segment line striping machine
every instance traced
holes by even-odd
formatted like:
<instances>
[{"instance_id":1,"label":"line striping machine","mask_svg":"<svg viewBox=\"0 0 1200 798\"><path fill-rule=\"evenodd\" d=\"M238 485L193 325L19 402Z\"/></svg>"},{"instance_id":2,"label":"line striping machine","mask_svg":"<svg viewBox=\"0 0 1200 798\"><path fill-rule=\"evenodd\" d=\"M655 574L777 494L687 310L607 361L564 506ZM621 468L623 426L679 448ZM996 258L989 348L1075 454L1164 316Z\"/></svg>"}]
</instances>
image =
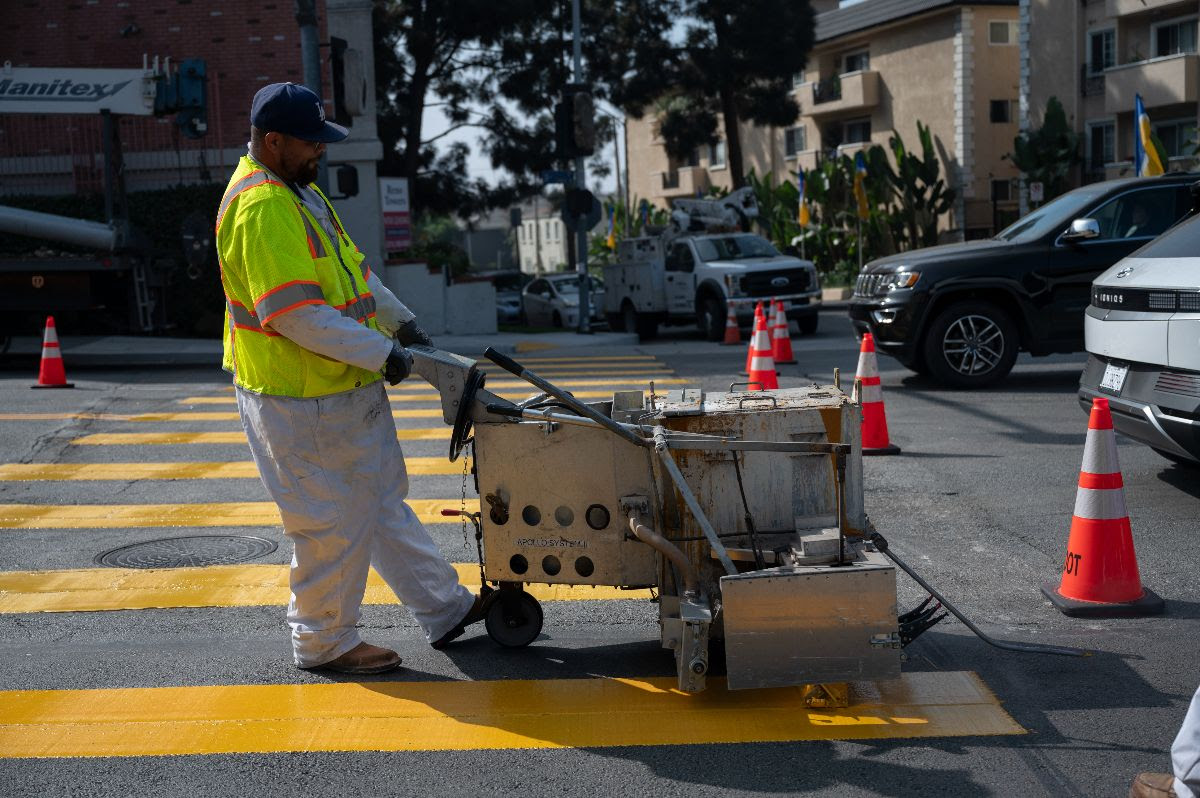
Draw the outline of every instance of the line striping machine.
<instances>
[{"instance_id":1,"label":"line striping machine","mask_svg":"<svg viewBox=\"0 0 1200 798\"><path fill-rule=\"evenodd\" d=\"M723 652L729 690L808 685L812 706L836 705L841 682L899 678L904 645L952 612L992 645L1048 653L1080 653L1075 650L991 641L887 549L864 513L859 388L846 395L837 384L761 391L704 392L694 387L666 392L615 391L611 401L584 402L490 347L484 357L537 388L538 394L516 403L486 391L484 374L471 359L430 347L413 346L414 372L439 390L444 420L451 425L450 460L472 447L479 511L444 509L443 515L464 515L475 524L489 637L505 647L525 647L540 635L544 614L525 583L657 590L662 647L673 650L681 692L704 691L713 656ZM897 614L896 566L911 574L932 596L911 613Z\"/></svg>"}]
</instances>

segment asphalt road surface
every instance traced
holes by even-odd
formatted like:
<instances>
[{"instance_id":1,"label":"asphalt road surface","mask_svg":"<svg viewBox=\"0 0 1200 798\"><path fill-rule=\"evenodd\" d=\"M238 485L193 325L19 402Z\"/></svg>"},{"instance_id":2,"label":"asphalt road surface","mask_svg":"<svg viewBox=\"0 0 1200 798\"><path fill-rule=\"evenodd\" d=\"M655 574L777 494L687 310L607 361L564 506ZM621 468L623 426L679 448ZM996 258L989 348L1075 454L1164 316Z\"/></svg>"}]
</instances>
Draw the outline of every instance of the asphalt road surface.
<instances>
[{"instance_id":1,"label":"asphalt road surface","mask_svg":"<svg viewBox=\"0 0 1200 798\"><path fill-rule=\"evenodd\" d=\"M814 720L786 694L711 693L698 704L669 693L674 661L659 645L655 606L645 598L570 595L544 600L544 633L529 649L501 650L477 626L444 653L431 650L410 617L379 587L370 588L361 627L364 639L398 648L407 668L394 674L354 679L295 670L283 617L290 550L248 460L226 375L214 369L70 371L73 391L29 391L32 374L0 373L0 794L17 796L370 795L766 795L1121 796L1138 770L1166 770L1167 750L1200 677L1196 537L1200 506L1200 473L1173 465L1143 446L1121 439L1118 448L1143 582L1168 601L1164 617L1083 621L1062 616L1039 593L1041 583L1059 579L1088 420L1074 398L1083 356L1020 360L1010 380L990 391L943 390L880 357L890 436L903 453L864 461L866 511L897 552L988 633L998 638L1087 648L1093 655L1079 659L1002 652L987 646L954 620L940 624L906 649L905 677L935 697L964 684L979 686L988 712L1009 724L984 729L964 709L936 736L921 736L915 720L850 711ZM721 391L740 378L744 349L703 343L690 331L667 331L659 340L618 350L537 351L526 360L578 392L685 383ZM412 384L392 393L410 470L414 508L431 514L431 531L447 557L471 577L475 543L433 514L464 499L460 464L445 464L447 442L430 389ZM197 535L250 536L275 547L239 565L157 571L109 568L95 559L122 546ZM781 368L782 387L853 376L858 351L842 311L826 309L817 336L793 339L799 365ZM901 574L901 609L915 605L925 593Z\"/></svg>"}]
</instances>

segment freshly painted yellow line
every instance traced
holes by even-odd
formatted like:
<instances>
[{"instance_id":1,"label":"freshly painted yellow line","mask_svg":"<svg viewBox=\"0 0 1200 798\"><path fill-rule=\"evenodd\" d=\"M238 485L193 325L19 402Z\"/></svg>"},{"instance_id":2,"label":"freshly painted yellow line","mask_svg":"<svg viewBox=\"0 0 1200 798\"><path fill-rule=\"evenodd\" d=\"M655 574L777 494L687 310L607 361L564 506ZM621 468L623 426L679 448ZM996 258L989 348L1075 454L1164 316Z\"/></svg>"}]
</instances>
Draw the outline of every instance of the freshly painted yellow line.
<instances>
[{"instance_id":1,"label":"freshly painted yellow line","mask_svg":"<svg viewBox=\"0 0 1200 798\"><path fill-rule=\"evenodd\" d=\"M393 393L389 397L391 402L417 402L440 403L440 395L436 393L423 393L397 394ZM190 397L176 401L180 404L187 405L231 405L236 404L236 397ZM587 390L585 391L571 391L575 397L588 399L611 398L613 390ZM506 398L519 399L536 392L535 388L527 383L521 383L530 390L526 392L508 391L498 393ZM487 384L487 388L493 388L492 384Z\"/></svg>"},{"instance_id":2,"label":"freshly painted yellow line","mask_svg":"<svg viewBox=\"0 0 1200 798\"><path fill-rule=\"evenodd\" d=\"M555 381L556 386L569 390L584 386L624 386L631 385L644 386L651 380L657 385L686 384L695 384L696 380L670 376L661 378L651 375L638 375L628 378L576 379L561 382ZM537 391L532 385L524 380L506 379L494 381L489 380L485 386L490 390L518 388ZM428 385L422 384L407 385L403 384L389 389L389 393L409 393L428 390Z\"/></svg>"},{"instance_id":3,"label":"freshly painted yellow line","mask_svg":"<svg viewBox=\"0 0 1200 798\"><path fill-rule=\"evenodd\" d=\"M289 566L265 564L166 569L125 569L103 568L0 573L0 613L109 611L160 608L257 606L283 606L289 602ZM641 600L651 598L650 590L621 590L611 587L601 587L531 584L526 589L540 601L593 600ZM398 604L396 596L373 569L369 575L364 604ZM458 562L455 566L461 583L477 589L480 583L478 564Z\"/></svg>"},{"instance_id":4,"label":"freshly painted yellow line","mask_svg":"<svg viewBox=\"0 0 1200 798\"><path fill-rule=\"evenodd\" d=\"M278 526L282 523L276 506L273 502L231 502L226 503L168 504L92 504L72 505L0 504L0 529L70 529L148 527L207 527ZM428 524L449 522L439 512L444 507L459 507L460 499L409 499L408 503L422 522Z\"/></svg>"},{"instance_id":5,"label":"freshly painted yellow line","mask_svg":"<svg viewBox=\"0 0 1200 798\"><path fill-rule=\"evenodd\" d=\"M604 377L615 378L651 378L656 375L669 376L674 376L674 372L668 369L658 368L635 369L625 368L609 370L605 369L573 370L564 371L554 370L544 370L534 368L533 372L539 376L553 381L562 378ZM483 370L490 378L497 377L508 377L510 372L497 368Z\"/></svg>"},{"instance_id":6,"label":"freshly painted yellow line","mask_svg":"<svg viewBox=\"0 0 1200 798\"><path fill-rule=\"evenodd\" d=\"M182 444L245 444L247 439L243 431L229 432L193 432L95 433L71 440L72 445L159 445ZM450 438L451 428L447 426L438 428L420 429L402 429L397 431L397 439L402 440L438 440Z\"/></svg>"},{"instance_id":7,"label":"freshly painted yellow line","mask_svg":"<svg viewBox=\"0 0 1200 798\"><path fill-rule=\"evenodd\" d=\"M571 748L829 740L893 739L1022 734L1026 731L1009 716L979 678L971 672L912 672L892 682L854 684L852 705L842 710L813 710L804 706L801 687L728 692L722 679L710 678L708 690L694 695L679 693L671 677L477 681L385 682L21 691L0 692L0 757L33 758L337 751L424 751Z\"/></svg>"},{"instance_id":8,"label":"freshly painted yellow line","mask_svg":"<svg viewBox=\"0 0 1200 798\"><path fill-rule=\"evenodd\" d=\"M142 422L183 422L216 421L236 421L240 419L239 413L235 411L183 411L179 412L155 413L136 414L123 420ZM394 418L442 418L442 411L436 407L427 409L401 409L392 411Z\"/></svg>"},{"instance_id":9,"label":"freshly painted yellow line","mask_svg":"<svg viewBox=\"0 0 1200 798\"><path fill-rule=\"evenodd\" d=\"M525 363L563 363L583 365L607 362L649 361L658 362L655 355L626 355L624 356L594 356L574 357L564 356L523 358L520 362Z\"/></svg>"},{"instance_id":10,"label":"freshly painted yellow line","mask_svg":"<svg viewBox=\"0 0 1200 798\"><path fill-rule=\"evenodd\" d=\"M0 464L0 481L64 481L110 480L127 481L153 479L157 480L258 478L257 469L252 461L228 462L183 462L68 464L16 463ZM462 462L451 463L444 457L406 457L405 462L410 476L462 474Z\"/></svg>"}]
</instances>

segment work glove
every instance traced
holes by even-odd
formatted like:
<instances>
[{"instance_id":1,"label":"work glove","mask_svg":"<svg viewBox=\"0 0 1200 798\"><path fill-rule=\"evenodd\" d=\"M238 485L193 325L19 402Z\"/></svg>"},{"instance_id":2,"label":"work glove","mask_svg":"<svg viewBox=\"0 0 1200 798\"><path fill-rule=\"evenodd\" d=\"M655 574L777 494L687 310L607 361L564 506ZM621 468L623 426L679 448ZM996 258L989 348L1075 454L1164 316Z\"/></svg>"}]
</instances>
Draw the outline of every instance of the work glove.
<instances>
[{"instance_id":1,"label":"work glove","mask_svg":"<svg viewBox=\"0 0 1200 798\"><path fill-rule=\"evenodd\" d=\"M429 346L433 346L432 340L426 332L417 324L415 319L411 319L400 326L396 331L394 336L397 341L405 347L415 344Z\"/></svg>"},{"instance_id":2,"label":"work glove","mask_svg":"<svg viewBox=\"0 0 1200 798\"><path fill-rule=\"evenodd\" d=\"M395 385L405 379L411 374L413 363L411 354L398 342L393 342L392 350L389 354L382 369L382 373L390 385Z\"/></svg>"}]
</instances>

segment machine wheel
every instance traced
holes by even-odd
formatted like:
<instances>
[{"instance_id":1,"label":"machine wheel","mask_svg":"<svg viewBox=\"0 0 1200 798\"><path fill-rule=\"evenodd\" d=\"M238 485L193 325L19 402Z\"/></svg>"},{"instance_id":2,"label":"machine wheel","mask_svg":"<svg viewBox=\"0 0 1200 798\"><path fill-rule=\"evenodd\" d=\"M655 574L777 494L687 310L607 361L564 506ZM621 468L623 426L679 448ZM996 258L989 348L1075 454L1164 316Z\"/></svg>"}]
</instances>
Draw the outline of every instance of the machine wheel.
<instances>
[{"instance_id":1,"label":"machine wheel","mask_svg":"<svg viewBox=\"0 0 1200 798\"><path fill-rule=\"evenodd\" d=\"M726 313L725 304L718 298L711 296L706 296L701 301L699 306L697 322L703 337L708 341L719 341L723 339L726 320Z\"/></svg>"},{"instance_id":2,"label":"machine wheel","mask_svg":"<svg viewBox=\"0 0 1200 798\"><path fill-rule=\"evenodd\" d=\"M1019 343L1016 327L1007 314L993 304L975 301L957 302L943 310L934 320L926 334L923 344L925 362L932 377L946 385L957 388L981 388L997 382L1009 373L1016 360Z\"/></svg>"},{"instance_id":3,"label":"machine wheel","mask_svg":"<svg viewBox=\"0 0 1200 798\"><path fill-rule=\"evenodd\" d=\"M533 642L541 632L544 617L539 602L529 594L520 589L501 589L492 597L485 619L485 625L488 635L499 645L510 648L518 648L526 646Z\"/></svg>"},{"instance_id":4,"label":"machine wheel","mask_svg":"<svg viewBox=\"0 0 1200 798\"><path fill-rule=\"evenodd\" d=\"M812 335L817 332L819 321L819 314L815 313L809 316L799 318L797 322L801 335Z\"/></svg>"}]
</instances>

